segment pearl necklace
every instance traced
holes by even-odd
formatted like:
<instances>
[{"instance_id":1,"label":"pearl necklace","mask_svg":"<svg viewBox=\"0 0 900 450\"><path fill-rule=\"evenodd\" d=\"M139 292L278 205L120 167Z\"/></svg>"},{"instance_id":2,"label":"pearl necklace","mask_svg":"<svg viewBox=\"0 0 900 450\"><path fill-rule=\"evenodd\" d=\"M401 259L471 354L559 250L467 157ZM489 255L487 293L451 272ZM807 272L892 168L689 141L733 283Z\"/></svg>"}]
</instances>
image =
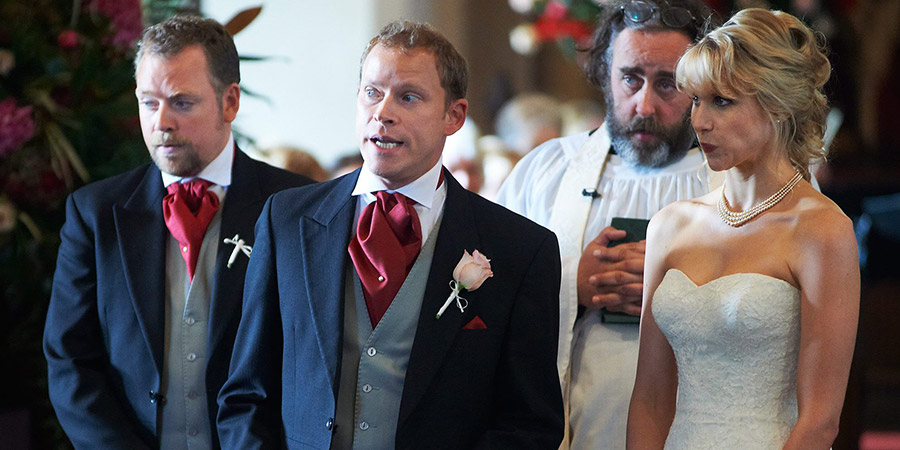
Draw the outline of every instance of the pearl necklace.
<instances>
[{"instance_id":1,"label":"pearl necklace","mask_svg":"<svg viewBox=\"0 0 900 450\"><path fill-rule=\"evenodd\" d=\"M778 203L798 184L802 177L798 170L791 179L780 189L765 200L753 207L745 211L739 212L732 211L725 195L724 183L722 190L722 196L717 205L718 214L724 222L730 226L736 228L741 226Z\"/></svg>"}]
</instances>

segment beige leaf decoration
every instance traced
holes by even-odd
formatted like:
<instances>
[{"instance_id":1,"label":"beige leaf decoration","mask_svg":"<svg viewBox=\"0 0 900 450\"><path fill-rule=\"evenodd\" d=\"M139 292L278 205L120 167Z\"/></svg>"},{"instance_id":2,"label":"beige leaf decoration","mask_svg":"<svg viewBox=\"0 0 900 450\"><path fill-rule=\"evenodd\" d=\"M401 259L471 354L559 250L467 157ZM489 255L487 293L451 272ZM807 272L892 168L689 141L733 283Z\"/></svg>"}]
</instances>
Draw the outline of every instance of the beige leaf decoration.
<instances>
[{"instance_id":1,"label":"beige leaf decoration","mask_svg":"<svg viewBox=\"0 0 900 450\"><path fill-rule=\"evenodd\" d=\"M260 13L262 9L261 5L256 7L248 8L238 13L224 25L225 30L233 36L248 26Z\"/></svg>"}]
</instances>

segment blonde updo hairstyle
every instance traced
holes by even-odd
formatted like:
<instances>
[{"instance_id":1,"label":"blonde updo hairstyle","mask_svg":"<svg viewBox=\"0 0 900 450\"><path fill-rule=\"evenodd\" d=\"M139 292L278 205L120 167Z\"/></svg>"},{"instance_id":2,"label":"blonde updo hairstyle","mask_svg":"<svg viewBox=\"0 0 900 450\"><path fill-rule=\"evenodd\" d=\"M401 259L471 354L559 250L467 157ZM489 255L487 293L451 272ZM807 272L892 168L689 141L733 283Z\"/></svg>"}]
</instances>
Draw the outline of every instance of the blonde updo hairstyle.
<instances>
[{"instance_id":1,"label":"blonde updo hairstyle","mask_svg":"<svg viewBox=\"0 0 900 450\"><path fill-rule=\"evenodd\" d=\"M775 132L776 143L787 155L792 165L808 180L810 161L826 156L823 145L827 100L822 90L830 75L831 66L824 52L824 39L792 15L778 11L752 8L739 11L724 25L712 31L691 47L679 61L676 70L676 81L680 91L703 92L710 91L727 98L746 96L754 97L768 115Z\"/></svg>"}]
</instances>

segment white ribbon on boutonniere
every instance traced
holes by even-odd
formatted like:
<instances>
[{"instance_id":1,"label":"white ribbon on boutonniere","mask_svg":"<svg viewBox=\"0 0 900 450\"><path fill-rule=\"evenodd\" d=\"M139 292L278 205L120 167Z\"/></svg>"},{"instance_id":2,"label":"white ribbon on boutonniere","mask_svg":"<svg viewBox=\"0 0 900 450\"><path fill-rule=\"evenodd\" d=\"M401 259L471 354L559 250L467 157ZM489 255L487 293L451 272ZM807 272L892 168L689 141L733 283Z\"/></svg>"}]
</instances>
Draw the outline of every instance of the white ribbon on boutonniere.
<instances>
[{"instance_id":1,"label":"white ribbon on boutonniere","mask_svg":"<svg viewBox=\"0 0 900 450\"><path fill-rule=\"evenodd\" d=\"M453 279L449 283L452 292L443 305L436 314L436 319L439 319L449 306L455 301L462 314L468 305L467 300L459 295L462 288L470 292L479 288L486 279L493 276L489 260L477 250L473 250L471 255L464 249L464 253L453 272Z\"/></svg>"},{"instance_id":2,"label":"white ribbon on boutonniere","mask_svg":"<svg viewBox=\"0 0 900 450\"><path fill-rule=\"evenodd\" d=\"M238 233L232 238L228 238L224 239L224 243L229 244L235 245L234 249L230 256L226 267L230 268L235 260L238 254L242 252L249 258L251 256L252 248L249 244L248 246L243 239L240 239Z\"/></svg>"}]
</instances>

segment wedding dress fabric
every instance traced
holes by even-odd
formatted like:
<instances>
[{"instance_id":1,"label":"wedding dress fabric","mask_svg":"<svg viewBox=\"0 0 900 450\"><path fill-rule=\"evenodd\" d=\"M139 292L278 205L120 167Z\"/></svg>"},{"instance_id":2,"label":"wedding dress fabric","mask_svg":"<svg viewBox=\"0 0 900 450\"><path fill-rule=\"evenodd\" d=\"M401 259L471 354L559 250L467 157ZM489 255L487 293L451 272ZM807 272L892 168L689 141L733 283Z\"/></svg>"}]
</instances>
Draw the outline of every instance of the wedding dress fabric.
<instances>
[{"instance_id":1,"label":"wedding dress fabric","mask_svg":"<svg viewBox=\"0 0 900 450\"><path fill-rule=\"evenodd\" d=\"M724 276L698 286L684 272L670 268L654 294L652 308L654 318L671 345L677 362L678 388L675 415L666 444L665 449L780 449L797 420L796 380L800 332L800 291L786 281L762 274L742 273Z\"/></svg>"}]
</instances>

